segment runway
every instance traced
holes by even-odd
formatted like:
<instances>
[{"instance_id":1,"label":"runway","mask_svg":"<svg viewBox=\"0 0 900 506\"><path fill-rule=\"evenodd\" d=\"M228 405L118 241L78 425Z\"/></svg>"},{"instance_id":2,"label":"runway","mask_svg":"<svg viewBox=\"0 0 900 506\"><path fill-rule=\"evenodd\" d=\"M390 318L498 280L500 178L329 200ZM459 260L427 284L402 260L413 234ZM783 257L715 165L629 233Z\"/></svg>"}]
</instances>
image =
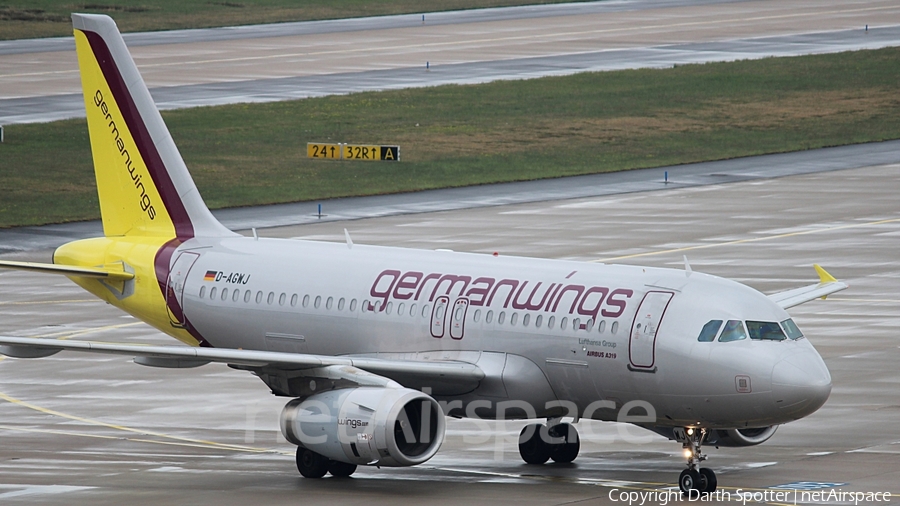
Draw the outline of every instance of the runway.
<instances>
[{"instance_id":1,"label":"runway","mask_svg":"<svg viewBox=\"0 0 900 506\"><path fill-rule=\"evenodd\" d=\"M241 102L264 102L361 91L482 82L594 71L832 52L900 45L900 5L888 0L818 1L809 0L714 2L698 0L659 2L637 0L453 12L415 15L221 29L132 34L126 37L136 62L160 108L168 109ZM50 39L0 42L0 124L34 122L84 116L72 39Z\"/></svg>"},{"instance_id":2,"label":"runway","mask_svg":"<svg viewBox=\"0 0 900 506\"><path fill-rule=\"evenodd\" d=\"M900 322L900 259L896 254L900 217L895 194L900 186L900 165L892 164L782 177L603 196L272 228L260 231L261 235L343 241L343 228L348 228L356 244L375 244L624 263L679 268L686 253L694 270L725 276L769 292L810 283L816 278L810 264L820 263L852 287L832 297L794 308L791 314L825 359L833 375L834 391L822 410L805 419L783 426L770 441L754 448L708 449L723 491L763 492L795 487L900 493L896 461L900 448L900 431L897 427L900 344L895 332ZM612 504L621 490L658 491L673 487L682 465L678 445L637 429L624 430L613 424L580 422L583 450L573 466L527 466L519 462L513 440L520 424L478 426L479 421L451 421L443 450L423 467L396 469L362 468L351 480L302 480L293 468L292 447L278 437L277 418L284 401L270 396L259 379L215 364L187 371L144 368L120 358L64 353L43 360L0 360L0 499L6 504L104 504L213 503L317 504L427 502L431 503ZM4 271L0 275L0 334L171 345L172 341L90 297L62 278ZM47 260L48 250L14 255Z\"/></svg>"}]
</instances>

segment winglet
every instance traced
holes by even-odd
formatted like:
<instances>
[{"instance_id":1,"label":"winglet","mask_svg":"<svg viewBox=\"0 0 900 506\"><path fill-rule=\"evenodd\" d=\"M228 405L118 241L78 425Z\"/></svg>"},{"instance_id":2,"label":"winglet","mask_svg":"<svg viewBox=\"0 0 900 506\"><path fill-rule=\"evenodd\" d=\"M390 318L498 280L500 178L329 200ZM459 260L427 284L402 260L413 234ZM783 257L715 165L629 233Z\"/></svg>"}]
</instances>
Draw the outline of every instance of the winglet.
<instances>
[{"instance_id":1,"label":"winglet","mask_svg":"<svg viewBox=\"0 0 900 506\"><path fill-rule=\"evenodd\" d=\"M814 268L820 278L820 283L827 283L836 282L839 281L835 278L819 265L814 263Z\"/></svg>"}]
</instances>

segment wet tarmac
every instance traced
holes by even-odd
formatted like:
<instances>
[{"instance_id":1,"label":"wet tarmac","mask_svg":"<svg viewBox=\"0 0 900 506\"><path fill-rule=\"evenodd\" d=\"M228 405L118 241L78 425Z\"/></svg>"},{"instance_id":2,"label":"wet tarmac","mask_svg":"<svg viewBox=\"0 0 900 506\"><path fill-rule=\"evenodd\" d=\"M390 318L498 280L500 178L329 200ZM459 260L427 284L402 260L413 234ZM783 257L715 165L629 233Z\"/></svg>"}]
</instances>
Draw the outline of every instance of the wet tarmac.
<instances>
[{"instance_id":1,"label":"wet tarmac","mask_svg":"<svg viewBox=\"0 0 900 506\"><path fill-rule=\"evenodd\" d=\"M260 235L342 241L345 227L357 243L625 263L680 268L686 254L694 270L730 277L768 293L816 281L812 263L820 263L851 286L847 291L791 309L792 316L825 359L835 382L831 398L815 415L781 427L772 439L757 447L708 449L722 492L756 493L763 504L791 504L791 498L774 494L783 489L899 493L898 482L900 357L900 257L896 254L900 237L900 166L896 164L651 191L261 229ZM672 488L682 467L679 445L640 429L599 422L579 422L584 447L573 465L528 466L519 461L514 441L520 424L451 420L441 453L421 467L393 469L362 468L350 479L304 480L296 474L291 446L278 435L277 418L284 401L270 395L258 378L214 364L191 370L163 370L138 366L124 358L63 353L43 360L0 359L0 501L4 504L247 504L485 504L617 504L622 491L659 493ZM0 334L159 344L173 343L147 326L90 297L64 278L17 272L0 272ZM42 249L4 257L47 260L50 252Z\"/></svg>"},{"instance_id":2,"label":"wet tarmac","mask_svg":"<svg viewBox=\"0 0 900 506\"><path fill-rule=\"evenodd\" d=\"M131 52L159 108L170 109L243 102L266 102L365 91L481 82L629 68L664 67L680 64L837 52L900 45L900 5L890 0L823 1L819 0L747 1L670 0L665 2L633 0L463 11L422 15L389 16L373 18L135 34L126 35ZM0 124L49 121L85 115L72 39L50 39L0 42Z\"/></svg>"}]
</instances>

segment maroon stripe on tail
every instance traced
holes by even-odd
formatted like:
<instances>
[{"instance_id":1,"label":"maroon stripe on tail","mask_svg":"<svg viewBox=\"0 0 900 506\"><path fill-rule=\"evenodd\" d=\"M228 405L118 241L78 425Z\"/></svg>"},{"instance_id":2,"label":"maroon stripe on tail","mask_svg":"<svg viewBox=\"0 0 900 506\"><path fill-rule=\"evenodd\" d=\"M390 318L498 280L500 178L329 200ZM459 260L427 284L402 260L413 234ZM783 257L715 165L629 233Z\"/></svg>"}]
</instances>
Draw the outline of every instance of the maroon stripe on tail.
<instances>
[{"instance_id":1,"label":"maroon stripe on tail","mask_svg":"<svg viewBox=\"0 0 900 506\"><path fill-rule=\"evenodd\" d=\"M148 172L162 199L165 207L174 224L177 238L183 241L194 237L194 229L182 200L179 196L145 124L103 38L95 32L84 31L107 83L129 129L133 136L138 149L147 167Z\"/></svg>"}]
</instances>

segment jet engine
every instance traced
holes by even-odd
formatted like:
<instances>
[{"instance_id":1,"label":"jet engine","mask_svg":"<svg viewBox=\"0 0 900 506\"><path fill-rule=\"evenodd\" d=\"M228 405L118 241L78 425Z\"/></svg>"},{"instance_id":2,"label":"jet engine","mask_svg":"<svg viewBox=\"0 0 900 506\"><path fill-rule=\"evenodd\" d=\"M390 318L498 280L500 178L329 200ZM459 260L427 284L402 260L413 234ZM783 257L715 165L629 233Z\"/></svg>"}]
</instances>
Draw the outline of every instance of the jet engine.
<instances>
[{"instance_id":1,"label":"jet engine","mask_svg":"<svg viewBox=\"0 0 900 506\"><path fill-rule=\"evenodd\" d=\"M770 426L761 428L722 430L717 430L718 442L714 443L719 446L730 447L735 447L754 446L762 443L769 439L776 431L777 426Z\"/></svg>"},{"instance_id":2,"label":"jet engine","mask_svg":"<svg viewBox=\"0 0 900 506\"><path fill-rule=\"evenodd\" d=\"M356 387L329 391L289 402L282 411L280 423L282 433L287 440L332 460L351 464L399 467L421 464L436 454L444 439L445 421L441 406L431 397L419 391L403 388Z\"/></svg>"},{"instance_id":3,"label":"jet engine","mask_svg":"<svg viewBox=\"0 0 900 506\"><path fill-rule=\"evenodd\" d=\"M707 439L707 444L725 447L735 447L754 446L762 443L769 439L776 431L777 426L769 426L771 427L737 429L723 430L719 429L711 431ZM652 426L644 426L642 427L664 436L671 440L676 440L672 427Z\"/></svg>"}]
</instances>

